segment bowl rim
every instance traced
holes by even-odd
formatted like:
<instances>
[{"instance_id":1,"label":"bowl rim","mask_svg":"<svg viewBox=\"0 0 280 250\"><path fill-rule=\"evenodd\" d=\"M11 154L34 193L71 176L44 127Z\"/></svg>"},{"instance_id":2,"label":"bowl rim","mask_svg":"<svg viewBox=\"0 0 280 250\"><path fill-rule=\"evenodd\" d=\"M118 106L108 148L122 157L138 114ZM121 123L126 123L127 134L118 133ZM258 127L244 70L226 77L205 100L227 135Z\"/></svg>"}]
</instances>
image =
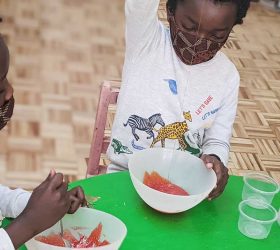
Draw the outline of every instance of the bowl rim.
<instances>
[{"instance_id":1,"label":"bowl rim","mask_svg":"<svg viewBox=\"0 0 280 250\"><path fill-rule=\"evenodd\" d=\"M257 222L263 224L271 224L275 222L278 218L278 213L276 209L271 205L267 203L262 201L263 200L252 199L248 199L240 202L238 206L239 213L249 220ZM251 202L255 202L261 205L267 209L268 209L274 213L275 214L273 218L274 219L266 220L259 220L252 217L248 215L243 211L242 207L245 205L252 207L252 204L251 206L249 205L253 203Z\"/></svg>"},{"instance_id":2,"label":"bowl rim","mask_svg":"<svg viewBox=\"0 0 280 250\"><path fill-rule=\"evenodd\" d=\"M253 190L259 193L266 194L270 194L270 195L279 193L280 187L276 180L269 176L265 174L259 173L249 173L245 175L244 175L243 179L245 184L246 185ZM265 191L258 189L250 184L248 181L250 179L254 179L254 177L258 177L263 180L269 180L271 184L273 184L275 186L275 190L273 191Z\"/></svg>"},{"instance_id":3,"label":"bowl rim","mask_svg":"<svg viewBox=\"0 0 280 250\"><path fill-rule=\"evenodd\" d=\"M111 245L118 242L122 243L126 237L127 235L127 228L125 223L117 217L116 216L98 209L93 208L81 207L78 209L81 210L94 211L94 213L101 214L105 214L111 216L109 217L113 217L123 226L124 232L124 233L123 237L110 243L109 245ZM45 231L52 228L54 225L49 228L38 234L31 239L32 240L36 241L37 243L42 244L49 247L53 247L61 249L67 249L67 247L57 246L52 245L42 242L39 241L35 239L36 236L40 236ZM109 246L97 246L99 247L94 247L94 249L99 249L101 250L106 248ZM87 248L72 248L77 250L82 249L89 249Z\"/></svg>"},{"instance_id":4,"label":"bowl rim","mask_svg":"<svg viewBox=\"0 0 280 250\"><path fill-rule=\"evenodd\" d=\"M133 159L144 152L151 151L167 151L178 154L187 155L195 160L199 161L204 164L203 160L187 151L185 151L169 148L156 147L152 148L145 148L145 149L134 152L129 158L128 163L128 168L130 167L129 164L130 166L129 162L133 161L131 160Z\"/></svg>"}]
</instances>

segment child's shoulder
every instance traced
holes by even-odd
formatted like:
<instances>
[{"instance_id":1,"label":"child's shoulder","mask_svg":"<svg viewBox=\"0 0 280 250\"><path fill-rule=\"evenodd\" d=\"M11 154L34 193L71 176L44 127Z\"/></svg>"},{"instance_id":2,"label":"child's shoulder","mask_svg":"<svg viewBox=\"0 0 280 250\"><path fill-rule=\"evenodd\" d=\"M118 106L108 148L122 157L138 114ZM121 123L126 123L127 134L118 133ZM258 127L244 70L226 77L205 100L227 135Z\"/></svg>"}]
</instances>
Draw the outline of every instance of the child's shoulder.
<instances>
[{"instance_id":1,"label":"child's shoulder","mask_svg":"<svg viewBox=\"0 0 280 250\"><path fill-rule=\"evenodd\" d=\"M218 58L217 62L220 67L220 69L230 77L235 77L239 79L239 73L234 63L233 62L224 52L220 51L217 55Z\"/></svg>"}]
</instances>

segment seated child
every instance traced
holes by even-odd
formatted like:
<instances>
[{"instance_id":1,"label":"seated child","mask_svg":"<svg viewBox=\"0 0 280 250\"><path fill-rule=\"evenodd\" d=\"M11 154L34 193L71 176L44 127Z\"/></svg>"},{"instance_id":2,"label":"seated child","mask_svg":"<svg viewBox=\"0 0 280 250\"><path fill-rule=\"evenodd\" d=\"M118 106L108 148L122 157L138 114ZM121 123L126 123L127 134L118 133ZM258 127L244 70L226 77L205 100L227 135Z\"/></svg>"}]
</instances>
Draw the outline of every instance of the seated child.
<instances>
[{"instance_id":1,"label":"seated child","mask_svg":"<svg viewBox=\"0 0 280 250\"><path fill-rule=\"evenodd\" d=\"M68 183L63 181L63 175L52 170L46 180L35 189L32 194L21 189L12 190L6 187L0 185L0 216L16 218L6 229L0 229L0 250L11 250L16 249L37 234L52 226L58 221L67 213L74 213L80 206L84 204L85 199L83 191L80 187L67 191L68 187ZM5 126L12 116L14 106L13 89L6 78L9 67L9 52L2 37L0 35L0 130Z\"/></svg>"},{"instance_id":2,"label":"seated child","mask_svg":"<svg viewBox=\"0 0 280 250\"><path fill-rule=\"evenodd\" d=\"M160 0L126 0L125 6L126 22L126 50L121 89L119 94L117 110L112 130L112 140L108 150L108 155L111 162L108 168L108 172L126 170L129 158L133 152L151 147L163 147L187 151L200 157L209 168L213 168L217 176L217 186L209 196L209 199L215 198L223 192L228 179L228 171L226 167L229 155L229 145L238 102L239 74L236 68L226 55L220 51L227 40L234 25L242 23L250 4L250 0L167 0L167 16L170 28L165 27L158 19L157 12Z\"/></svg>"}]
</instances>

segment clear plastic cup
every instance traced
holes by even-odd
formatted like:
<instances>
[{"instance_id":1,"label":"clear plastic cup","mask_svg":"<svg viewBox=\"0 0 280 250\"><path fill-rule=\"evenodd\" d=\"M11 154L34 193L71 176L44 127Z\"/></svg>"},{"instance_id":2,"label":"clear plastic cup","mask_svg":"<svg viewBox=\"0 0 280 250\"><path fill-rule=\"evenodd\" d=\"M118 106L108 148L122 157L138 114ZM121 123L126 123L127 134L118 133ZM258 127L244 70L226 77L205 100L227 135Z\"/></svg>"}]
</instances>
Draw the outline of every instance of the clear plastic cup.
<instances>
[{"instance_id":1,"label":"clear plastic cup","mask_svg":"<svg viewBox=\"0 0 280 250\"><path fill-rule=\"evenodd\" d=\"M244 185L242 194L242 198L243 200L252 199L260 200L270 205L274 197L279 191L279 186L277 182L272 178L266 175L259 173L251 173L244 176Z\"/></svg>"},{"instance_id":2,"label":"clear plastic cup","mask_svg":"<svg viewBox=\"0 0 280 250\"><path fill-rule=\"evenodd\" d=\"M271 228L272 224L276 221L278 216L275 208L270 205L259 200L255 200L249 199L251 200L246 200L242 201L239 205L239 210L240 214L238 224L239 231L246 236L250 238L257 239L265 239L269 235Z\"/></svg>"}]
</instances>

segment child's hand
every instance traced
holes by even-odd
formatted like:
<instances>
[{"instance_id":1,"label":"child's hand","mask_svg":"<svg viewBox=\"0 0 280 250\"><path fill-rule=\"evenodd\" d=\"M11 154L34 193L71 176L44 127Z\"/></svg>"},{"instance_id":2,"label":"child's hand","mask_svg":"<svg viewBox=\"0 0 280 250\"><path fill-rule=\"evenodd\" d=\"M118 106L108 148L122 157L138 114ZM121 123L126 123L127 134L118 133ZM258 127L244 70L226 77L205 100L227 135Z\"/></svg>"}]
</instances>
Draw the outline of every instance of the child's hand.
<instances>
[{"instance_id":1,"label":"child's hand","mask_svg":"<svg viewBox=\"0 0 280 250\"><path fill-rule=\"evenodd\" d=\"M20 216L29 221L30 223L29 227L35 232L33 233L38 233L52 226L67 213L71 206L70 193L67 193L68 183L63 181L63 174L51 172L45 181L36 188L34 190L26 207Z\"/></svg>"},{"instance_id":2,"label":"child's hand","mask_svg":"<svg viewBox=\"0 0 280 250\"><path fill-rule=\"evenodd\" d=\"M69 214L71 214L75 213L80 206L84 206L86 205L86 201L84 193L82 188L81 187L77 187L73 189L72 189L68 192L70 195L71 205L68 211Z\"/></svg>"},{"instance_id":3,"label":"child's hand","mask_svg":"<svg viewBox=\"0 0 280 250\"><path fill-rule=\"evenodd\" d=\"M228 172L228 170L220 160L216 157L212 155L207 155L205 154L201 156L201 158L204 162L207 168L212 168L216 174L217 178L217 182L216 186L209 195L207 199L211 200L218 197L219 195L223 193L229 177Z\"/></svg>"},{"instance_id":4,"label":"child's hand","mask_svg":"<svg viewBox=\"0 0 280 250\"><path fill-rule=\"evenodd\" d=\"M27 241L34 236L55 224L58 221L68 212L72 213L75 212L84 200L84 195L81 188L76 188L70 191L67 191L68 183L63 181L63 175L52 171L44 182L41 184L34 190L26 207L23 211L11 224L6 230L10 237L15 247L16 248Z\"/></svg>"}]
</instances>

